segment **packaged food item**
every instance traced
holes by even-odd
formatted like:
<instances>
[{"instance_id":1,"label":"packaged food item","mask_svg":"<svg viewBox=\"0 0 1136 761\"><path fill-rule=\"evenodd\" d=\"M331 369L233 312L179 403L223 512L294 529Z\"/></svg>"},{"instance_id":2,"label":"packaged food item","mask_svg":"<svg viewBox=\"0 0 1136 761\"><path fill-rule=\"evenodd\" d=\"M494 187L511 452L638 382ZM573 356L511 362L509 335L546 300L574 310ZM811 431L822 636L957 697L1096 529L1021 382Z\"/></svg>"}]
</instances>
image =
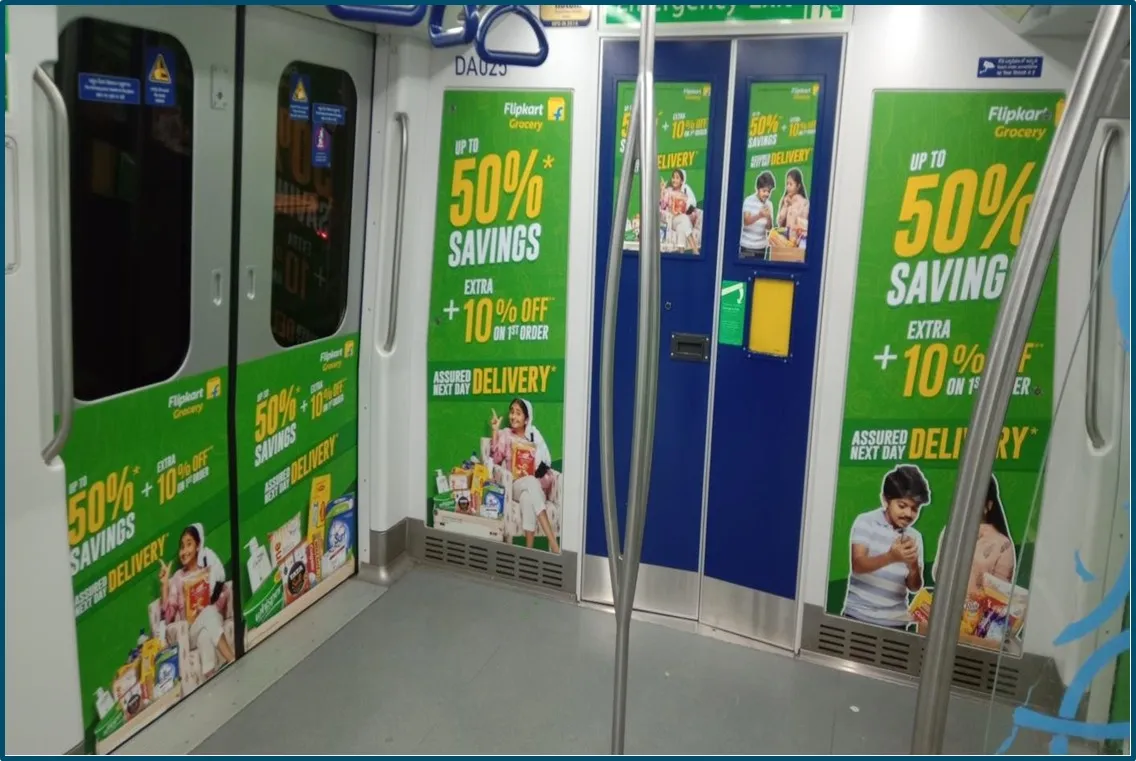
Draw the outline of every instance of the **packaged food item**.
<instances>
[{"instance_id":1,"label":"packaged food item","mask_svg":"<svg viewBox=\"0 0 1136 761\"><path fill-rule=\"evenodd\" d=\"M470 487L470 480L471 474L470 470L456 469L449 476L451 491L457 492L460 491L468 491Z\"/></svg>"},{"instance_id":2,"label":"packaged food item","mask_svg":"<svg viewBox=\"0 0 1136 761\"><path fill-rule=\"evenodd\" d=\"M305 541L295 548L281 566L281 573L284 591L285 605L290 604L307 592L316 583L316 558L312 544Z\"/></svg>"},{"instance_id":3,"label":"packaged food item","mask_svg":"<svg viewBox=\"0 0 1136 761\"><path fill-rule=\"evenodd\" d=\"M115 700L113 696L102 687L96 689L96 711L100 720L104 719L114 706Z\"/></svg>"},{"instance_id":4,"label":"packaged food item","mask_svg":"<svg viewBox=\"0 0 1136 761\"><path fill-rule=\"evenodd\" d=\"M963 614L960 626L960 632L965 635L975 635L982 618L981 610L977 601L972 599L967 599L964 605Z\"/></svg>"},{"instance_id":5,"label":"packaged food item","mask_svg":"<svg viewBox=\"0 0 1136 761\"><path fill-rule=\"evenodd\" d=\"M160 651L155 660L155 681L153 693L155 699L163 696L173 690L179 678L179 653L176 645Z\"/></svg>"},{"instance_id":6,"label":"packaged food item","mask_svg":"<svg viewBox=\"0 0 1136 761\"><path fill-rule=\"evenodd\" d=\"M307 537L309 541L322 536L326 510L330 500L332 480L331 475L327 474L313 478L310 494Z\"/></svg>"},{"instance_id":7,"label":"packaged food item","mask_svg":"<svg viewBox=\"0 0 1136 761\"><path fill-rule=\"evenodd\" d=\"M449 480L439 467L436 471L435 477L436 483L436 491L438 495L444 495L451 491Z\"/></svg>"},{"instance_id":8,"label":"packaged food item","mask_svg":"<svg viewBox=\"0 0 1136 761\"><path fill-rule=\"evenodd\" d=\"M456 503L456 512L467 514L472 513L472 496L469 490L454 491L454 496Z\"/></svg>"},{"instance_id":9,"label":"packaged food item","mask_svg":"<svg viewBox=\"0 0 1136 761\"><path fill-rule=\"evenodd\" d=\"M489 480L489 469L483 464L479 463L473 466L471 481L471 485L470 490L476 495L481 495L483 489L485 485Z\"/></svg>"},{"instance_id":10,"label":"packaged food item","mask_svg":"<svg viewBox=\"0 0 1136 761\"><path fill-rule=\"evenodd\" d=\"M512 449L512 453L511 470L514 478L521 478L525 476L531 476L535 475L537 466L536 459L536 449L534 445L528 442L514 442Z\"/></svg>"},{"instance_id":11,"label":"packaged food item","mask_svg":"<svg viewBox=\"0 0 1136 761\"><path fill-rule=\"evenodd\" d=\"M141 686L139 682L139 674L136 661L120 668L112 687L113 694L128 719L133 717L142 710L144 701Z\"/></svg>"},{"instance_id":12,"label":"packaged food item","mask_svg":"<svg viewBox=\"0 0 1136 761\"><path fill-rule=\"evenodd\" d=\"M301 515L297 513L281 527L271 533L269 543L272 549L274 562L277 566L302 542L301 523Z\"/></svg>"},{"instance_id":13,"label":"packaged food item","mask_svg":"<svg viewBox=\"0 0 1136 761\"><path fill-rule=\"evenodd\" d=\"M163 648L163 642L156 638L150 638L141 646L140 671L140 681L142 685L144 694L148 697L153 695L156 676L156 658Z\"/></svg>"},{"instance_id":14,"label":"packaged food item","mask_svg":"<svg viewBox=\"0 0 1136 761\"><path fill-rule=\"evenodd\" d=\"M272 566L265 548L260 545L254 536L246 546L249 551L249 557L247 565L251 590L255 593L259 588L272 574Z\"/></svg>"},{"instance_id":15,"label":"packaged food item","mask_svg":"<svg viewBox=\"0 0 1136 761\"><path fill-rule=\"evenodd\" d=\"M450 512L456 511L456 500L451 493L450 493L436 495L433 500L434 509Z\"/></svg>"},{"instance_id":16,"label":"packaged food item","mask_svg":"<svg viewBox=\"0 0 1136 761\"><path fill-rule=\"evenodd\" d=\"M931 591L925 588L921 588L914 596L909 606L909 612L913 621L920 623L926 623L928 619L928 615L929 607L933 598ZM923 610L926 605L927 610Z\"/></svg>"},{"instance_id":17,"label":"packaged food item","mask_svg":"<svg viewBox=\"0 0 1136 761\"><path fill-rule=\"evenodd\" d=\"M183 580L183 595L186 620L191 625L195 622L197 615L211 603L211 593L210 574L209 570L203 568L185 576Z\"/></svg>"},{"instance_id":18,"label":"packaged food item","mask_svg":"<svg viewBox=\"0 0 1136 761\"><path fill-rule=\"evenodd\" d=\"M486 484L483 490L482 502L480 510L481 515L485 517L495 519L499 518L504 515L505 499L505 493L503 488L497 484L491 482Z\"/></svg>"},{"instance_id":19,"label":"packaged food item","mask_svg":"<svg viewBox=\"0 0 1136 761\"><path fill-rule=\"evenodd\" d=\"M345 564L347 559L347 549L343 546L324 553L321 562L322 571L325 576L335 572Z\"/></svg>"},{"instance_id":20,"label":"packaged food item","mask_svg":"<svg viewBox=\"0 0 1136 761\"><path fill-rule=\"evenodd\" d=\"M330 554L342 549L346 553L354 549L355 516L354 495L348 495L338 499L329 506L328 513L327 538L326 551Z\"/></svg>"}]
</instances>

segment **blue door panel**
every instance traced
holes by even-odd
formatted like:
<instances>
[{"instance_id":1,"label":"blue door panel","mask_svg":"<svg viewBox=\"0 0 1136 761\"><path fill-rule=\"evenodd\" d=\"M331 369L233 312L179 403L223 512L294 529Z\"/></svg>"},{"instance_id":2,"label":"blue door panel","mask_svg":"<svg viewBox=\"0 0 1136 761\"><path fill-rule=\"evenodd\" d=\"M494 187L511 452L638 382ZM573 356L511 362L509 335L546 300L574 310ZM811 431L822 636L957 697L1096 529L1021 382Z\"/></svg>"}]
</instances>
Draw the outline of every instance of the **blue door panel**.
<instances>
[{"instance_id":1,"label":"blue door panel","mask_svg":"<svg viewBox=\"0 0 1136 761\"><path fill-rule=\"evenodd\" d=\"M750 354L742 347L718 345L704 573L709 577L788 598L796 598L819 306L842 46L838 38L739 41L732 117L733 128L722 279L744 282L755 276L788 277L796 281L788 360ZM809 80L820 82L813 175L809 189L809 231L805 263L741 262L736 245L741 226L741 201L751 191L744 184L750 85L755 82ZM854 248L844 248L839 255L854 255Z\"/></svg>"},{"instance_id":2,"label":"blue door panel","mask_svg":"<svg viewBox=\"0 0 1136 761\"><path fill-rule=\"evenodd\" d=\"M705 214L701 256L664 254L662 268L659 383L655 445L642 562L696 573L700 554L702 496L710 364L671 360L668 354L671 333L712 334L722 173L730 51L729 42L698 43L659 42L656 49L656 81L708 81L712 86L706 190L700 202ZM600 166L597 207L591 416L585 537L585 552L602 556L607 554L600 475L598 379L605 281L614 203L614 185L620 169L615 148L617 136L616 90L619 81L635 81L638 49L636 42L609 41L605 43L601 91ZM616 484L621 529L625 523L633 411L638 299L638 254L628 251L623 258L616 340L614 424Z\"/></svg>"}]
</instances>

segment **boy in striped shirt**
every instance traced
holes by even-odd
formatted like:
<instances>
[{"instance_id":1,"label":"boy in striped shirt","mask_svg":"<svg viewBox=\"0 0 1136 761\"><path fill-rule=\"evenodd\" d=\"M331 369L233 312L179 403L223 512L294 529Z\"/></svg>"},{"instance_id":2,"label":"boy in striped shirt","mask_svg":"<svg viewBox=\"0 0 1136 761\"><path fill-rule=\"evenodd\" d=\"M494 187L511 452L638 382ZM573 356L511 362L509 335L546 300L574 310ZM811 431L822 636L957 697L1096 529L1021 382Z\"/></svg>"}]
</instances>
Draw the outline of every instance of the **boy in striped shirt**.
<instances>
[{"instance_id":1,"label":"boy in striped shirt","mask_svg":"<svg viewBox=\"0 0 1136 761\"><path fill-rule=\"evenodd\" d=\"M882 506L859 515L853 523L850 535L851 572L842 615L865 623L904 630L911 621L907 606L907 593L918 591L923 585L923 544L921 535L913 527L921 509L931 502L929 483L918 467L911 465L898 465L883 480L881 496Z\"/></svg>"}]
</instances>

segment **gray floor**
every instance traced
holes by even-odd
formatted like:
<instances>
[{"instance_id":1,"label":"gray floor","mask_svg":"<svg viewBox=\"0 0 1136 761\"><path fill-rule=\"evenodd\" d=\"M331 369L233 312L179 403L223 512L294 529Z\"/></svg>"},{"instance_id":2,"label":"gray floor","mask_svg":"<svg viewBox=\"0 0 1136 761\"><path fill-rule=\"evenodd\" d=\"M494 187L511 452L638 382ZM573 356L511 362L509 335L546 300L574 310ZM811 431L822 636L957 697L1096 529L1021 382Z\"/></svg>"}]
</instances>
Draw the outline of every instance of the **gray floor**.
<instances>
[{"instance_id":1,"label":"gray floor","mask_svg":"<svg viewBox=\"0 0 1136 761\"><path fill-rule=\"evenodd\" d=\"M563 754L607 753L609 741L614 619L611 615L438 570L417 567L197 747L196 754L327 754L462 753ZM916 693L913 689L651 623L634 622L632 635L626 749L629 754L761 753L796 754L907 754ZM997 706L987 734L989 704L957 698L951 704L945 753L991 753L1009 733L1009 709ZM1043 738L1023 735L1014 745L1014 752L1046 752Z\"/></svg>"}]
</instances>

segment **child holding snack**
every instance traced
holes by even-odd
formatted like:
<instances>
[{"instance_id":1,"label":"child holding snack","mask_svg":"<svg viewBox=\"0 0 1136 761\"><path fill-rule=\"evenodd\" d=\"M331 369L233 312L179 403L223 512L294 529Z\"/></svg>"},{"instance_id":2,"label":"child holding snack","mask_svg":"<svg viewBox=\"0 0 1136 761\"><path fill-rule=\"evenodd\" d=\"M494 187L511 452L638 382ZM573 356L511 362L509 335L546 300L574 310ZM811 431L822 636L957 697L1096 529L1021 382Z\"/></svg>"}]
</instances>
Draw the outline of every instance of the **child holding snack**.
<instances>
[{"instance_id":1,"label":"child holding snack","mask_svg":"<svg viewBox=\"0 0 1136 761\"><path fill-rule=\"evenodd\" d=\"M548 539L549 551L559 554L560 548L546 511L546 498L552 487L551 456L546 443L539 431L532 423L533 413L532 405L528 400L516 398L511 401L508 411L509 428L501 429L502 418L493 409L490 424L492 429L491 458L497 464L510 469L513 475L512 498L520 504L522 518L522 526L528 547L533 547L536 529L538 522Z\"/></svg>"},{"instance_id":2,"label":"child holding snack","mask_svg":"<svg viewBox=\"0 0 1136 761\"><path fill-rule=\"evenodd\" d=\"M233 646L224 636L224 616L222 612L227 602L228 591L226 587L224 566L214 551L204 546L204 528L199 522L186 527L180 536L178 552L179 569L170 576L170 564L162 562L159 571L163 617L169 625L180 619L188 621L190 642L203 654L203 666L216 659L208 657L214 652L219 653L226 664L235 661Z\"/></svg>"},{"instance_id":3,"label":"child holding snack","mask_svg":"<svg viewBox=\"0 0 1136 761\"><path fill-rule=\"evenodd\" d=\"M882 506L859 515L853 523L850 534L851 571L842 615L865 623L904 630L911 621L907 606L907 594L922 589L923 547L921 536L913 527L921 508L930 503L930 489L926 479L917 466L900 464L884 477L881 493Z\"/></svg>"},{"instance_id":4,"label":"child holding snack","mask_svg":"<svg viewBox=\"0 0 1136 761\"><path fill-rule=\"evenodd\" d=\"M794 246L802 235L808 232L809 201L802 174L798 168L792 168L785 173L785 190L779 205L778 213L777 226L785 228L789 239Z\"/></svg>"}]
</instances>

